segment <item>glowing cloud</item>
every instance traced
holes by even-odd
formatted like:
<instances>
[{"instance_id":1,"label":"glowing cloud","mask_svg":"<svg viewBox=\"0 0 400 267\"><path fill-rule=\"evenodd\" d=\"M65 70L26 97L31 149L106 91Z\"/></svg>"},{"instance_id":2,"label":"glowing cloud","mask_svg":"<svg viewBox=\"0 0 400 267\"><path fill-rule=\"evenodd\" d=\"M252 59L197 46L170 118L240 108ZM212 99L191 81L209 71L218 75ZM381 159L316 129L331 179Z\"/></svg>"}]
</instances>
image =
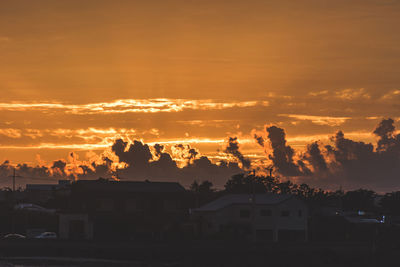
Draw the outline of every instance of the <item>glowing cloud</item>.
<instances>
[{"instance_id":1,"label":"glowing cloud","mask_svg":"<svg viewBox=\"0 0 400 267\"><path fill-rule=\"evenodd\" d=\"M104 114L111 113L146 113L169 112L178 112L189 109L190 110L219 110L232 108L236 107L241 108L260 106L267 106L269 105L268 101L240 101L226 102L209 99L205 100L168 99L162 98L157 98L155 99L121 99L110 102L106 102L87 104L74 105L58 103L24 103L20 102L4 103L0 103L0 110L17 111L39 110L39 111L62 110L66 113L77 114L96 114L100 113Z\"/></svg>"},{"instance_id":2,"label":"glowing cloud","mask_svg":"<svg viewBox=\"0 0 400 267\"><path fill-rule=\"evenodd\" d=\"M290 114L279 114L279 116L285 116L290 118L294 118L300 120L306 120L310 121L315 124L320 125L338 126L344 123L348 120L352 118L348 117L340 117L320 116L306 115Z\"/></svg>"}]
</instances>

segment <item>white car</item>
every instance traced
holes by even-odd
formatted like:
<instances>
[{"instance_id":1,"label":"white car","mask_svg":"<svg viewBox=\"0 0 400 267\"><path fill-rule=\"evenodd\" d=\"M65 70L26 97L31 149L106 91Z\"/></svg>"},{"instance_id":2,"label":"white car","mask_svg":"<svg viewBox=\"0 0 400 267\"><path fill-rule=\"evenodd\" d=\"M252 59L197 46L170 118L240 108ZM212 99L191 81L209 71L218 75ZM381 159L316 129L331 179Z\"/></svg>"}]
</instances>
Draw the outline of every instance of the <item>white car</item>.
<instances>
[{"instance_id":1,"label":"white car","mask_svg":"<svg viewBox=\"0 0 400 267\"><path fill-rule=\"evenodd\" d=\"M35 238L40 239L57 239L57 234L53 232L44 232L40 234L35 237Z\"/></svg>"}]
</instances>

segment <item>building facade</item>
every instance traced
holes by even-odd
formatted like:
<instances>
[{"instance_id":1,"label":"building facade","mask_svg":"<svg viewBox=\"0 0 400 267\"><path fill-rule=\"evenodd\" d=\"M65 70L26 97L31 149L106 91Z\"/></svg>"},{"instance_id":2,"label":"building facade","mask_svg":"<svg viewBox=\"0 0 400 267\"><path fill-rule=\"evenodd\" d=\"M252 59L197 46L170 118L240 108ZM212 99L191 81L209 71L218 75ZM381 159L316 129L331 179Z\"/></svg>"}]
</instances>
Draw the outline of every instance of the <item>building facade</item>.
<instances>
[{"instance_id":1,"label":"building facade","mask_svg":"<svg viewBox=\"0 0 400 267\"><path fill-rule=\"evenodd\" d=\"M66 237L90 237L94 239L119 240L130 240L143 238L164 239L178 234L180 225L188 216L188 210L185 190L180 184L171 182L155 182L92 180L80 180L71 185L71 191L69 208L61 213L60 227L67 227L71 229L59 229L64 232Z\"/></svg>"},{"instance_id":2,"label":"building facade","mask_svg":"<svg viewBox=\"0 0 400 267\"><path fill-rule=\"evenodd\" d=\"M258 241L307 241L307 230L308 214L306 205L302 201L291 195L265 194L247 195L249 194L237 194L235 195L227 195L213 201L197 209L193 210L192 215L198 224L200 235L205 237L220 236L224 238L237 238L254 239Z\"/></svg>"}]
</instances>

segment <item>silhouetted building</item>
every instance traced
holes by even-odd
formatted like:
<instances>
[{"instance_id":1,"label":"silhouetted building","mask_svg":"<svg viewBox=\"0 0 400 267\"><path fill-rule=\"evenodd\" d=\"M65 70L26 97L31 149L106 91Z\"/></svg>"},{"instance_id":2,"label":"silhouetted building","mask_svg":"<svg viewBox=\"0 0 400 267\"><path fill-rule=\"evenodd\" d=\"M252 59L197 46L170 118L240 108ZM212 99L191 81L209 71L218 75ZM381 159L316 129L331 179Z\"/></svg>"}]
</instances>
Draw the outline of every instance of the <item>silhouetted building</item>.
<instances>
[{"instance_id":1,"label":"silhouetted building","mask_svg":"<svg viewBox=\"0 0 400 267\"><path fill-rule=\"evenodd\" d=\"M188 215L188 210L185 190L179 183L167 182L110 181L101 179L102 180L80 180L72 185L69 208L60 215L60 236L71 238L86 237L84 238L125 240L143 238L157 238L161 239L173 237L179 234L180 225Z\"/></svg>"},{"instance_id":2,"label":"silhouetted building","mask_svg":"<svg viewBox=\"0 0 400 267\"><path fill-rule=\"evenodd\" d=\"M55 191L57 191L66 187L70 185L70 181L68 180L59 180L57 184L26 184L26 191L25 189L26 196L26 200L27 202L38 203L44 203L46 202L53 197L54 197Z\"/></svg>"},{"instance_id":3,"label":"silhouetted building","mask_svg":"<svg viewBox=\"0 0 400 267\"><path fill-rule=\"evenodd\" d=\"M267 194L256 194L254 203L253 200L253 195L245 194L239 194L227 195L217 199L197 209L192 210L194 219L198 221L200 234L206 237L235 238L241 238L250 239L255 236L257 240L274 241L295 241L307 239L307 208L304 202L291 195L281 195L269 193Z\"/></svg>"}]
</instances>

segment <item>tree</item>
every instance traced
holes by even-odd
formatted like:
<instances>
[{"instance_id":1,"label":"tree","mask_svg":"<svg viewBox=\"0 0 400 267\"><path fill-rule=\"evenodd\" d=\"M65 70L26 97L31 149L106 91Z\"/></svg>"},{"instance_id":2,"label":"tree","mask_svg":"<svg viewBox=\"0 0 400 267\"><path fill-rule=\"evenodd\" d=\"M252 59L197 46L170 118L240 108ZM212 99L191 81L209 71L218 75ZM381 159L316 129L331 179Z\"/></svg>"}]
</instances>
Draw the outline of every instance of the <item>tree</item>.
<instances>
[{"instance_id":1,"label":"tree","mask_svg":"<svg viewBox=\"0 0 400 267\"><path fill-rule=\"evenodd\" d=\"M216 194L216 190L212 188L213 186L212 182L206 180L200 183L200 184L195 180L191 185L189 189L192 193L194 198L195 204L196 208L197 207L206 203L214 199L214 198Z\"/></svg>"},{"instance_id":2,"label":"tree","mask_svg":"<svg viewBox=\"0 0 400 267\"><path fill-rule=\"evenodd\" d=\"M395 192L389 193L388 193L384 195L380 202L381 205L384 212L389 214L392 215L400 215L400 191Z\"/></svg>"},{"instance_id":3,"label":"tree","mask_svg":"<svg viewBox=\"0 0 400 267\"><path fill-rule=\"evenodd\" d=\"M254 188L254 192L257 193L263 193L267 192L267 188L264 183L264 178L266 177L261 176L257 176L241 174L238 174L233 176L226 182L225 187L225 191L226 193L237 194L251 194L253 191L253 186Z\"/></svg>"},{"instance_id":4,"label":"tree","mask_svg":"<svg viewBox=\"0 0 400 267\"><path fill-rule=\"evenodd\" d=\"M215 190L212 188L213 186L212 182L206 180L200 183L200 184L195 180L191 185L189 189L189 190L193 192L205 194L214 192Z\"/></svg>"},{"instance_id":5,"label":"tree","mask_svg":"<svg viewBox=\"0 0 400 267\"><path fill-rule=\"evenodd\" d=\"M350 210L357 211L355 210L372 211L374 208L374 200L377 194L373 191L364 189L358 189L358 190L346 192L343 197L343 208L346 210Z\"/></svg>"}]
</instances>

